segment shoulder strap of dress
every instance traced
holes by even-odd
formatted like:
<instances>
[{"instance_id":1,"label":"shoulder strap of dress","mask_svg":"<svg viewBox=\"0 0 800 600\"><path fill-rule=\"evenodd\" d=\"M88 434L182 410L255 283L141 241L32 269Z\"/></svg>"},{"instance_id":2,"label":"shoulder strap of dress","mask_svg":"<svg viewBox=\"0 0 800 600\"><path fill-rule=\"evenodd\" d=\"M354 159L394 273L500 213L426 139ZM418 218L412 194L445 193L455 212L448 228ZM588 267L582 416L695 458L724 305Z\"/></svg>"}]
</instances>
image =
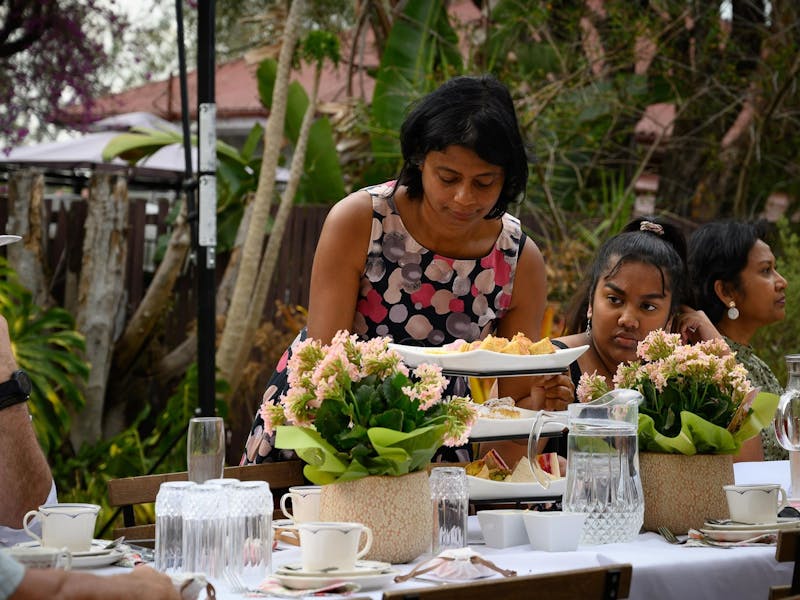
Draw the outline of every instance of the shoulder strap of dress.
<instances>
[{"instance_id":1,"label":"shoulder strap of dress","mask_svg":"<svg viewBox=\"0 0 800 600\"><path fill-rule=\"evenodd\" d=\"M580 368L578 364L577 359L570 364L570 377L572 381L576 388L577 388L579 382L582 375ZM553 345L561 349L566 349L569 347L559 340L554 339L550 341Z\"/></svg>"}]
</instances>

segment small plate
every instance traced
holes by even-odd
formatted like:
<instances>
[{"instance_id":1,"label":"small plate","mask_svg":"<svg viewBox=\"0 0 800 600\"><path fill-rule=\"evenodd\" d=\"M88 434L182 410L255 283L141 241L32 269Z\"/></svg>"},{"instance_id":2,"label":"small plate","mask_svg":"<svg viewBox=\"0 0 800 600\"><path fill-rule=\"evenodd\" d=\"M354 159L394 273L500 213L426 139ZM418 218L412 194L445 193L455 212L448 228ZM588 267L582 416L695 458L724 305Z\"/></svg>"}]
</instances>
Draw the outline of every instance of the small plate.
<instances>
[{"instance_id":1,"label":"small plate","mask_svg":"<svg viewBox=\"0 0 800 600\"><path fill-rule=\"evenodd\" d=\"M351 570L307 571L304 570L301 564L297 563L284 565L276 569L276 573L283 575L309 577L328 577L347 578L355 576L357 577L371 574L378 575L392 570L392 566L390 563L375 561L356 561L355 568Z\"/></svg>"},{"instance_id":2,"label":"small plate","mask_svg":"<svg viewBox=\"0 0 800 600\"><path fill-rule=\"evenodd\" d=\"M328 586L340 582L349 582L356 583L362 590L382 588L390 584L400 572L394 569L390 569L384 572L370 571L364 574L347 576L333 575L304 575L295 573L287 574L279 570L271 576L285 587L300 590L309 590Z\"/></svg>"},{"instance_id":3,"label":"small plate","mask_svg":"<svg viewBox=\"0 0 800 600\"><path fill-rule=\"evenodd\" d=\"M536 498L544 498L562 496L566 487L566 478L564 477L551 481L549 487L545 488L537 482L511 482L495 481L471 476L467 476L470 500L520 500Z\"/></svg>"},{"instance_id":4,"label":"small plate","mask_svg":"<svg viewBox=\"0 0 800 600\"><path fill-rule=\"evenodd\" d=\"M588 349L588 345L573 348L557 349L555 353L536 355L517 355L500 353L481 349L464 352L460 352L441 347L423 347L394 344L389 344L390 348L399 352L408 366L414 367L423 363L438 364L445 375L484 376L500 377L505 376L557 374L567 369L569 365Z\"/></svg>"},{"instance_id":5,"label":"small plate","mask_svg":"<svg viewBox=\"0 0 800 600\"><path fill-rule=\"evenodd\" d=\"M778 517L775 523L750 524L734 522L720 524L706 522L703 527L705 530L726 531L739 531L748 532L771 531L796 529L800 529L800 519L796 518L784 518Z\"/></svg>"},{"instance_id":6,"label":"small plate","mask_svg":"<svg viewBox=\"0 0 800 600\"><path fill-rule=\"evenodd\" d=\"M123 557L124 553L118 548L107 550L103 547L109 544L112 540L93 540L90 550L78 552L72 552L72 569L91 568L109 565L115 563ZM15 545L18 547L28 547L26 548L40 547L39 541L32 541L30 542L25 542Z\"/></svg>"}]
</instances>

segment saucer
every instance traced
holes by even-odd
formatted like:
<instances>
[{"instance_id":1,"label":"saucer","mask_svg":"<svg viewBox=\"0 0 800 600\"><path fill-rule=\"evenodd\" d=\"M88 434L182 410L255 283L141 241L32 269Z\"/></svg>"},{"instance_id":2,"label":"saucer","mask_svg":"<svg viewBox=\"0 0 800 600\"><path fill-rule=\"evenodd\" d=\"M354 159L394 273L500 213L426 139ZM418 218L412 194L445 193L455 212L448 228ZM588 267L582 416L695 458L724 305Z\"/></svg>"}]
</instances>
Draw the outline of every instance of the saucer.
<instances>
[{"instance_id":1,"label":"saucer","mask_svg":"<svg viewBox=\"0 0 800 600\"><path fill-rule=\"evenodd\" d=\"M277 520L272 520L272 529L296 529L296 523L291 519L281 519Z\"/></svg>"},{"instance_id":2,"label":"saucer","mask_svg":"<svg viewBox=\"0 0 800 600\"><path fill-rule=\"evenodd\" d=\"M740 542L764 535L771 534L777 537L778 529L768 525L766 528L759 529L737 530L733 531L716 529L700 529L700 532L704 534L709 539L720 542Z\"/></svg>"},{"instance_id":3,"label":"saucer","mask_svg":"<svg viewBox=\"0 0 800 600\"><path fill-rule=\"evenodd\" d=\"M390 568L385 572L369 570L365 573L345 576L328 574L322 575L315 575L294 573L288 574L280 568L271 576L285 587L300 590L307 590L320 588L346 581L357 584L362 590L383 588L393 582L394 578L400 572Z\"/></svg>"},{"instance_id":4,"label":"saucer","mask_svg":"<svg viewBox=\"0 0 800 600\"><path fill-rule=\"evenodd\" d=\"M726 531L743 531L758 532L797 529L800 529L800 519L796 518L786 518L778 517L775 523L765 523L751 524L735 522L723 523L704 523L703 529L707 530Z\"/></svg>"},{"instance_id":5,"label":"saucer","mask_svg":"<svg viewBox=\"0 0 800 600\"><path fill-rule=\"evenodd\" d=\"M374 575L386 573L392 568L390 563L375 561L356 561L354 569L350 570L345 570L333 569L321 571L305 571L300 563L287 564L277 568L276 573L289 576L308 577L334 577L338 579L345 577L361 577L367 575Z\"/></svg>"},{"instance_id":6,"label":"saucer","mask_svg":"<svg viewBox=\"0 0 800 600\"><path fill-rule=\"evenodd\" d=\"M72 569L91 568L110 565L116 562L122 558L124 554L119 548L107 549L103 547L109 544L112 540L93 540L92 545L88 551L72 552ZM38 541L33 541L16 544L15 547L26 548L36 548L41 546Z\"/></svg>"}]
</instances>

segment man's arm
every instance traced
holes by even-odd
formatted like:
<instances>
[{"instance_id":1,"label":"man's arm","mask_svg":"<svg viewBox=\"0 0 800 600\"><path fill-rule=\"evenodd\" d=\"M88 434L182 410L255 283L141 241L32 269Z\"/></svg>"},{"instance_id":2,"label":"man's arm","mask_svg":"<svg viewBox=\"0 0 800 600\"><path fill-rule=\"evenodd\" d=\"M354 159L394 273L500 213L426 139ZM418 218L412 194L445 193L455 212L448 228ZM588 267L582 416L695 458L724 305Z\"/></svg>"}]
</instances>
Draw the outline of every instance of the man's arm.
<instances>
[{"instance_id":1,"label":"man's arm","mask_svg":"<svg viewBox=\"0 0 800 600\"><path fill-rule=\"evenodd\" d=\"M36 508L47 499L52 483L52 477L49 466L36 438L26 402L0 410L0 525L16 529L22 528L22 518L27 511ZM0 317L0 382L8 381L18 366L12 352L7 323L4 317Z\"/></svg>"}]
</instances>

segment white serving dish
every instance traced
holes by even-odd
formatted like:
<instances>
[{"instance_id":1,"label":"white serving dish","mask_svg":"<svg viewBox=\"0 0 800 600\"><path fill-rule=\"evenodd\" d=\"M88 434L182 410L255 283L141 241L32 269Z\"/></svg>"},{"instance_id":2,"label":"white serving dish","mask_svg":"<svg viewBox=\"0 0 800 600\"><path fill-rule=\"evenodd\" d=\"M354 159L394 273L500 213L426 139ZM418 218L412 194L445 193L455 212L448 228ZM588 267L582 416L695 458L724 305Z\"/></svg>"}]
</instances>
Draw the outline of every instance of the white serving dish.
<instances>
[{"instance_id":1,"label":"white serving dish","mask_svg":"<svg viewBox=\"0 0 800 600\"><path fill-rule=\"evenodd\" d=\"M496 377L522 375L551 374L559 373L567 369L569 365L588 349L588 345L573 348L557 349L555 353L536 355L524 355L506 354L480 349L464 352L460 352L441 347L421 347L396 344L389 344L390 348L399 352L408 366L414 367L424 363L439 365L445 374L483 377L492 376Z\"/></svg>"},{"instance_id":2,"label":"white serving dish","mask_svg":"<svg viewBox=\"0 0 800 600\"><path fill-rule=\"evenodd\" d=\"M562 496L566 486L566 478L564 477L551 481L549 487L545 488L537 482L514 482L510 483L485 479L472 476L467 476L470 500L510 500L536 498L544 498Z\"/></svg>"},{"instance_id":3,"label":"white serving dish","mask_svg":"<svg viewBox=\"0 0 800 600\"><path fill-rule=\"evenodd\" d=\"M477 510L477 516L486 545L495 548L503 548L527 544L528 538L522 516L525 510L519 509L498 509L494 510Z\"/></svg>"},{"instance_id":4,"label":"white serving dish","mask_svg":"<svg viewBox=\"0 0 800 600\"><path fill-rule=\"evenodd\" d=\"M575 513L556 511L528 511L522 516L531 546L535 550L554 552L563 552L577 550L586 517L586 513Z\"/></svg>"},{"instance_id":5,"label":"white serving dish","mask_svg":"<svg viewBox=\"0 0 800 600\"><path fill-rule=\"evenodd\" d=\"M517 408L521 414L521 418L490 418L479 416L470 432L470 440L477 440L487 438L497 438L509 436L529 435L534 423L538 411ZM564 429L564 425L557 422L547 422L542 429L542 434L557 433ZM567 411L546 411L544 415L551 416L562 414L566 415Z\"/></svg>"}]
</instances>

